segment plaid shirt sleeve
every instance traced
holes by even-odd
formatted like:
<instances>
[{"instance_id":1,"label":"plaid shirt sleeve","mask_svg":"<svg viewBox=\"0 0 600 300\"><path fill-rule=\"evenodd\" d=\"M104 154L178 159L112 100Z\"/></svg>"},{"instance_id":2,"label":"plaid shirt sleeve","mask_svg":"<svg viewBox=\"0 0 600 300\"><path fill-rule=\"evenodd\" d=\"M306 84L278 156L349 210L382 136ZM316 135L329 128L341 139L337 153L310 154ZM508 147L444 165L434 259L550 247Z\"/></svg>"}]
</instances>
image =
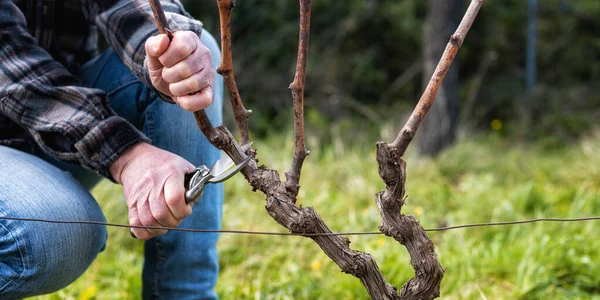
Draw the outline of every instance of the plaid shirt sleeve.
<instances>
[{"instance_id":1,"label":"plaid shirt sleeve","mask_svg":"<svg viewBox=\"0 0 600 300\"><path fill-rule=\"evenodd\" d=\"M122 62L131 70L134 75L148 86L152 87L148 69L145 63L145 42L149 37L159 34L149 2L145 0L94 0L88 18L94 22L102 32L110 45ZM161 5L166 15L171 31L180 30L193 31L200 37L203 26L201 22L193 19L184 9L181 3L175 0L162 0ZM155 90L165 100L174 103L169 97Z\"/></svg>"},{"instance_id":2,"label":"plaid shirt sleeve","mask_svg":"<svg viewBox=\"0 0 600 300\"><path fill-rule=\"evenodd\" d=\"M101 90L80 87L77 79L73 76L59 63L53 60L49 54L38 46L27 30L26 22L22 13L11 1L0 0L0 112L27 130L43 150L56 159L78 163L89 169L93 170L105 177L113 180L108 168L127 148L141 141L148 141L145 136L124 119L115 115L108 105L105 93ZM130 66L139 60L139 54L134 54ZM123 49L140 45L123 43ZM141 74L141 66L134 66L137 72Z\"/></svg>"}]
</instances>

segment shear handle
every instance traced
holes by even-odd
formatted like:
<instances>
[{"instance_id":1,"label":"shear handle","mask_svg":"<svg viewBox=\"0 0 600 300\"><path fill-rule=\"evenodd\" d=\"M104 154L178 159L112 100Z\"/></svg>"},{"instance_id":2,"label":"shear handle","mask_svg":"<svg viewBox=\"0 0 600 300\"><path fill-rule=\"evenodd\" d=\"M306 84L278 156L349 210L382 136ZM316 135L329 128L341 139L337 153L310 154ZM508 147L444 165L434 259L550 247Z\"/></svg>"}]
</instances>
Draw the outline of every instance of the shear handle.
<instances>
[{"instance_id":1,"label":"shear handle","mask_svg":"<svg viewBox=\"0 0 600 300\"><path fill-rule=\"evenodd\" d=\"M203 190L205 185L212 176L209 169L203 165L190 172L185 175L185 180L184 185L186 189L185 197L186 205L194 201L199 198Z\"/></svg>"}]
</instances>

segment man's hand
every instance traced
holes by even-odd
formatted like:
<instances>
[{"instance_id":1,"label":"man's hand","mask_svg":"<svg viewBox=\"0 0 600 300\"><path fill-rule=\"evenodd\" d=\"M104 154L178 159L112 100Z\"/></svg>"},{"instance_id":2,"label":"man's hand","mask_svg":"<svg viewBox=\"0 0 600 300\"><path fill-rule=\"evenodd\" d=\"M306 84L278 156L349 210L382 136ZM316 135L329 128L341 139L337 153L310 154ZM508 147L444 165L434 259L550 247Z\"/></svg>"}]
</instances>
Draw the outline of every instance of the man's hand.
<instances>
[{"instance_id":1,"label":"man's hand","mask_svg":"<svg viewBox=\"0 0 600 300\"><path fill-rule=\"evenodd\" d=\"M183 108L189 111L194 112L207 107L212 103L213 95L212 89L214 77L211 61L211 55L209 49L202 44L197 34L190 31L179 31L174 33L172 41L164 33L147 39L145 46L146 52L146 61L152 83L157 90L170 97Z\"/></svg>"},{"instance_id":2,"label":"man's hand","mask_svg":"<svg viewBox=\"0 0 600 300\"><path fill-rule=\"evenodd\" d=\"M123 185L127 204L130 225L160 226L177 227L185 217L189 216L192 211L191 206L185 204L184 174L193 170L194 166L181 157L146 143L139 143L128 150L115 161L110 167L110 171L116 181ZM146 240L156 235L166 234L167 230L151 230L133 228L133 232L138 239Z\"/></svg>"}]
</instances>

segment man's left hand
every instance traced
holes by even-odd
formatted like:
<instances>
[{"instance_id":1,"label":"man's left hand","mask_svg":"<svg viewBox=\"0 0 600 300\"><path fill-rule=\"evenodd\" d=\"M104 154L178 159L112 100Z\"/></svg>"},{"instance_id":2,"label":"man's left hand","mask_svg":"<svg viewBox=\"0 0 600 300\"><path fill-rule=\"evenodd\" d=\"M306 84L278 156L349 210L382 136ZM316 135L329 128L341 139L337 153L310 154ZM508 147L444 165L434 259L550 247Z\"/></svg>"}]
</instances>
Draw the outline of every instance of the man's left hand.
<instances>
[{"instance_id":1,"label":"man's left hand","mask_svg":"<svg viewBox=\"0 0 600 300\"><path fill-rule=\"evenodd\" d=\"M197 34L190 31L179 31L174 33L171 41L166 34L162 34L148 38L145 45L146 53L146 62L152 83L157 90L166 95L171 97L175 102L188 111L194 112L207 107L212 103L214 75L211 63L211 55L209 49L202 44Z\"/></svg>"}]
</instances>

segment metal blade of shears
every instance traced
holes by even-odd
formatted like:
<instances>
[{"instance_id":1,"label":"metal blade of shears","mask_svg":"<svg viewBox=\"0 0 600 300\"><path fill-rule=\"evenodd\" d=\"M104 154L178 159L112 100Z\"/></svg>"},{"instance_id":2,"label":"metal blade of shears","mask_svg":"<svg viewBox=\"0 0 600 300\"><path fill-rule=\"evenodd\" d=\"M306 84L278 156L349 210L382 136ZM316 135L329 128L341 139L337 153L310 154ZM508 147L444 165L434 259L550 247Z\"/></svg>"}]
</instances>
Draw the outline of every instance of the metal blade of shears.
<instances>
[{"instance_id":1,"label":"metal blade of shears","mask_svg":"<svg viewBox=\"0 0 600 300\"><path fill-rule=\"evenodd\" d=\"M249 155L246 159L236 166L232 159L224 153L222 156L210 169L203 165L196 168L191 172L185 175L184 184L186 189L185 198L188 204L197 200L202 193L206 184L221 182L230 178L242 169L253 158ZM251 142L249 144L242 146L242 150L245 151L251 147Z\"/></svg>"},{"instance_id":2,"label":"metal blade of shears","mask_svg":"<svg viewBox=\"0 0 600 300\"><path fill-rule=\"evenodd\" d=\"M248 163L251 158L250 156L248 157L237 166L228 155L224 154L210 169L210 173L213 178L209 179L208 182L213 183L221 182L230 178L240 170ZM245 152L251 147L252 143L250 143L242 146L242 150Z\"/></svg>"},{"instance_id":3,"label":"metal blade of shears","mask_svg":"<svg viewBox=\"0 0 600 300\"><path fill-rule=\"evenodd\" d=\"M209 183L216 183L224 181L230 178L242 169L252 158L253 157L249 156L247 158L238 165L233 164L228 167L220 172L212 175L215 176L207 181Z\"/></svg>"}]
</instances>

